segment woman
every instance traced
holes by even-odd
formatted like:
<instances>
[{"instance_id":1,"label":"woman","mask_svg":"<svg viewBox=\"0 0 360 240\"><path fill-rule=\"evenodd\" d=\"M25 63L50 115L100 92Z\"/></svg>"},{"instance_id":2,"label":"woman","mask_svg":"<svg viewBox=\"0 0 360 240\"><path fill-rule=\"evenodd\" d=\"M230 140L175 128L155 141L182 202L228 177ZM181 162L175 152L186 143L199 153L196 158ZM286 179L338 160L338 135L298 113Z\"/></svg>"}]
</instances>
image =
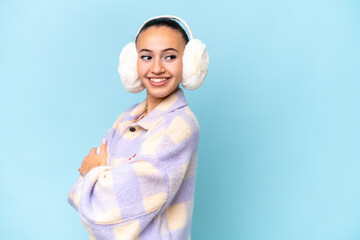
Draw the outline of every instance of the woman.
<instances>
[{"instance_id":1,"label":"woman","mask_svg":"<svg viewBox=\"0 0 360 240\"><path fill-rule=\"evenodd\" d=\"M183 90L179 87L180 81L185 88L194 89L201 85L207 73L208 57L205 47L198 39L192 39L191 30L182 19L172 16L160 16L149 20L140 28L134 42L127 45L120 54L119 72L125 88L131 92L138 92L146 88L147 97L143 102L132 106L119 116L112 127L106 134L99 148L92 148L89 155L85 157L79 169L80 174L79 179L70 191L68 201L79 213L82 223L90 234L90 239L190 239L190 235L193 205L197 155L200 132L196 118L187 105ZM191 39L190 43L185 31L174 19L183 23L187 29Z\"/></svg>"}]
</instances>

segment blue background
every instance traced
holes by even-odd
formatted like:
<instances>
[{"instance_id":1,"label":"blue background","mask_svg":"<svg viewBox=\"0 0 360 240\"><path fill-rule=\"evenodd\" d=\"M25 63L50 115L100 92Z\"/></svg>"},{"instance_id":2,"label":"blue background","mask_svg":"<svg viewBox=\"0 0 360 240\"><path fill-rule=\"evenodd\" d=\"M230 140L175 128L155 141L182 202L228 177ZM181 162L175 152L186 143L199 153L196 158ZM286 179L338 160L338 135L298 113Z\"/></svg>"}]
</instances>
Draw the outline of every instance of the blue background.
<instances>
[{"instance_id":1,"label":"blue background","mask_svg":"<svg viewBox=\"0 0 360 240\"><path fill-rule=\"evenodd\" d=\"M0 184L0 239L87 239L88 235L81 224L76 212L67 202L67 193L77 178L77 170L90 148L99 145L102 137L120 113L133 104L145 99L145 93L135 94L127 93L122 86L117 72L118 56L123 46L132 40L139 26L148 18L164 14L178 15L187 21L196 37L206 43L210 56L209 73L204 85L196 91L184 91L190 106L200 122L201 132L192 234L192 239L298 240L351 240L360 239L360 41L360 1L284 1L278 0L238 1L76 1L64 0L2 1L0 5L0 100L1 107L0 142L1 147Z\"/></svg>"}]
</instances>

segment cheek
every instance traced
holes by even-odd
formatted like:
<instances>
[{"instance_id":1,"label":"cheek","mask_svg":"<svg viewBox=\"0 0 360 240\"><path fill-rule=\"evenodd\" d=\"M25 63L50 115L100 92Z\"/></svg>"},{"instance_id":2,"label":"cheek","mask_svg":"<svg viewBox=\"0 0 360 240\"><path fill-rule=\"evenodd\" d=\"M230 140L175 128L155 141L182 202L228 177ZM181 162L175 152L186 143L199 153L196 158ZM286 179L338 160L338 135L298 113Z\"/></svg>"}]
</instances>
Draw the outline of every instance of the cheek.
<instances>
[{"instance_id":1,"label":"cheek","mask_svg":"<svg viewBox=\"0 0 360 240\"><path fill-rule=\"evenodd\" d=\"M137 71L140 77L144 75L145 73L146 75L147 69L146 65L142 63L138 60L137 61Z\"/></svg>"},{"instance_id":2,"label":"cheek","mask_svg":"<svg viewBox=\"0 0 360 240\"><path fill-rule=\"evenodd\" d=\"M181 59L180 61L178 61L170 66L171 70L172 73L178 77L182 77L183 66L182 61Z\"/></svg>"}]
</instances>

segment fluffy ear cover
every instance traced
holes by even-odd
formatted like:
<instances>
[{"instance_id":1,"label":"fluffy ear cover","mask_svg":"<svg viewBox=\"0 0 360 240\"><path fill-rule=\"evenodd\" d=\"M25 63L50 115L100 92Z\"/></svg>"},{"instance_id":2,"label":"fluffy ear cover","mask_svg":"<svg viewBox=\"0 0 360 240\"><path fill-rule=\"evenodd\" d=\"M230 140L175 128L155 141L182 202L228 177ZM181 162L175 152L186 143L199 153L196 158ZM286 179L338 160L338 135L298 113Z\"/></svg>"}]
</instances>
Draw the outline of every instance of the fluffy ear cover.
<instances>
[{"instance_id":1,"label":"fluffy ear cover","mask_svg":"<svg viewBox=\"0 0 360 240\"><path fill-rule=\"evenodd\" d=\"M137 70L137 54L136 47L134 42L131 42L125 46L120 53L119 62L118 72L120 76L123 85L126 90L132 93L136 93L140 92L145 89L144 88L143 84L139 78Z\"/></svg>"},{"instance_id":2,"label":"fluffy ear cover","mask_svg":"<svg viewBox=\"0 0 360 240\"><path fill-rule=\"evenodd\" d=\"M207 74L209 61L209 56L206 49L206 45L202 43L199 39L193 39L188 42L185 48L183 56L183 78L181 82L184 88L188 89L193 90L201 86Z\"/></svg>"}]
</instances>

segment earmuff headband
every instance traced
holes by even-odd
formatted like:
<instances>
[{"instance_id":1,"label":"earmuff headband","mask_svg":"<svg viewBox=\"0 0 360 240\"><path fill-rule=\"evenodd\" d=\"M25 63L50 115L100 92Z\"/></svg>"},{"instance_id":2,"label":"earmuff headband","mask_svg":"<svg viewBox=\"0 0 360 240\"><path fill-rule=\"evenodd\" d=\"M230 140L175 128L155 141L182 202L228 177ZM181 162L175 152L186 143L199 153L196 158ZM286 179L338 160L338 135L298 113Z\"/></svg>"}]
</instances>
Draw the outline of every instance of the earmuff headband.
<instances>
[{"instance_id":1,"label":"earmuff headband","mask_svg":"<svg viewBox=\"0 0 360 240\"><path fill-rule=\"evenodd\" d=\"M134 42L136 38L145 24L152 20L160 18L165 18L174 19L182 23L185 27L187 31L191 41L193 38L193 34L190 28L186 22L182 19L176 16L170 15L161 15L163 16L159 16L151 18L146 21L143 24L139 29L136 34L134 40Z\"/></svg>"}]
</instances>

